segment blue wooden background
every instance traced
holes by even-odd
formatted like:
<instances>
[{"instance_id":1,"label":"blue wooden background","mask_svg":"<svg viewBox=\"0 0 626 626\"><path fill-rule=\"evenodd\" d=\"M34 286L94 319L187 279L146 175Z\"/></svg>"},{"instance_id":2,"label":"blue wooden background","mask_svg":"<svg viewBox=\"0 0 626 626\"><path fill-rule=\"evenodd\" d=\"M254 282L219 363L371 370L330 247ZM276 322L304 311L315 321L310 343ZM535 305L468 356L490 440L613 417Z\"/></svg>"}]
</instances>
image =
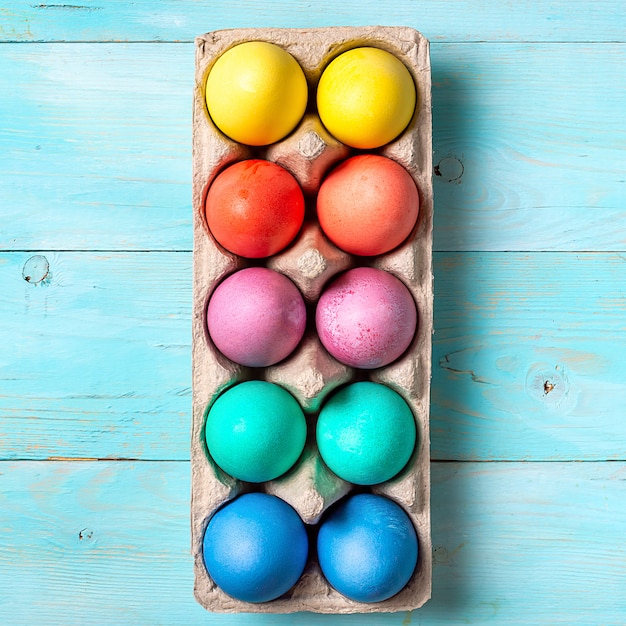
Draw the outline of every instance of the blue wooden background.
<instances>
[{"instance_id":1,"label":"blue wooden background","mask_svg":"<svg viewBox=\"0 0 626 626\"><path fill-rule=\"evenodd\" d=\"M622 0L466 0L191 1L97 0L71 4L10 0L0 6L0 624L281 625L626 624L626 6ZM209 615L194 602L189 538L190 344L191 286L191 108L195 35L220 28L247 26L305 27L367 24L409 25L432 40L434 120L436 297L432 401L434 588L431 603L412 613L362 616Z\"/></svg>"}]
</instances>

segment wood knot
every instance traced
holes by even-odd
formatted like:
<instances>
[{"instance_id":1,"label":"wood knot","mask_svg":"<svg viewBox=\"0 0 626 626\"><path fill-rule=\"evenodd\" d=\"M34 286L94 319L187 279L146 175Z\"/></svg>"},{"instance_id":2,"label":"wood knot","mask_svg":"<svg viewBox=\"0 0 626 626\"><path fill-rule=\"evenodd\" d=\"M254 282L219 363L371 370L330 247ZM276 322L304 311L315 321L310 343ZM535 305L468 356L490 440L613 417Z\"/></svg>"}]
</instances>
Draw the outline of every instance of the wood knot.
<instances>
[{"instance_id":1,"label":"wood knot","mask_svg":"<svg viewBox=\"0 0 626 626\"><path fill-rule=\"evenodd\" d=\"M566 370L562 365L551 366L545 363L537 363L532 365L527 374L526 383L526 390L529 396L539 403L545 409L562 414L566 414L572 411L576 405L578 394L576 389L572 389Z\"/></svg>"},{"instance_id":2,"label":"wood knot","mask_svg":"<svg viewBox=\"0 0 626 626\"><path fill-rule=\"evenodd\" d=\"M40 284L45 284L49 283L50 277L50 268L49 263L46 257L42 255L33 255L25 263L22 270L22 276L25 281L33 285Z\"/></svg>"},{"instance_id":3,"label":"wood knot","mask_svg":"<svg viewBox=\"0 0 626 626\"><path fill-rule=\"evenodd\" d=\"M460 183L464 172L464 167L461 161L455 157L443 157L434 168L434 175L442 178L444 182L452 183L450 182Z\"/></svg>"}]
</instances>

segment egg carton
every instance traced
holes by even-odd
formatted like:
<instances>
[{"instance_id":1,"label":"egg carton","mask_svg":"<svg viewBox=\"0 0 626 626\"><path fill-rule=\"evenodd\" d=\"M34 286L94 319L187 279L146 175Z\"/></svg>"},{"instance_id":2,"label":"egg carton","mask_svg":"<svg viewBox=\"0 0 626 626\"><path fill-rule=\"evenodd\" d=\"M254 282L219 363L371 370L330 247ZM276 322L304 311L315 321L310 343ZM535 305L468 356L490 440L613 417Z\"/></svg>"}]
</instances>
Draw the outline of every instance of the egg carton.
<instances>
[{"instance_id":1,"label":"egg carton","mask_svg":"<svg viewBox=\"0 0 626 626\"><path fill-rule=\"evenodd\" d=\"M432 551L430 520L430 469L429 404L433 297L432 280L432 223L433 219L431 97L429 43L419 32L407 27L371 27L298 29L236 29L211 32L196 38L196 77L193 114L193 223L194 231L192 351L193 371L192 481L191 522L196 597L199 603L212 612L252 612L285 613L304 611L335 614L403 611L418 608L431 597ZM369 152L384 155L403 165L417 183L420 199L419 219L408 240L389 253L374 257L356 257L338 249L324 236L308 207L306 221L297 239L283 252L262 261L265 266L285 274L298 286L306 302L314 306L324 286L334 276L347 269L364 265L380 268L400 278L412 294L418 309L418 330L407 352L399 360L377 370L356 370L335 360L322 346L315 333L308 331L297 350L285 360L270 367L252 370L229 361L212 344L206 326L206 308L211 293L224 277L252 263L225 250L211 237L203 211L205 192L215 176L229 164L249 158L262 158L281 164L297 178L310 204L324 175L338 162L361 152L341 144L325 130L311 104L322 70L340 53L359 46L377 46L397 56L411 72L419 96L411 123L395 141ZM417 532L419 549L418 564L408 584L397 595L378 603L361 603L344 597L327 583L313 555L299 581L286 595L266 603L249 603L229 597L211 580L203 561L203 535L213 512L241 493L253 490L274 494L292 505L306 524L314 528L327 508L357 488L334 475L320 458L313 435L318 412L326 397L337 387L356 380L369 380L390 386L408 402L417 423L418 443L406 468L396 478L366 489L394 500L407 512ZM206 107L204 92L208 71L220 55L232 46L249 41L266 41L282 47L297 60L305 73L310 93L308 111L297 128L281 142L265 147L243 146L226 137L213 124ZM297 399L305 412L309 435L304 453L288 474L265 484L249 485L226 475L210 460L203 437L207 407L229 386L254 378L280 384Z\"/></svg>"}]
</instances>

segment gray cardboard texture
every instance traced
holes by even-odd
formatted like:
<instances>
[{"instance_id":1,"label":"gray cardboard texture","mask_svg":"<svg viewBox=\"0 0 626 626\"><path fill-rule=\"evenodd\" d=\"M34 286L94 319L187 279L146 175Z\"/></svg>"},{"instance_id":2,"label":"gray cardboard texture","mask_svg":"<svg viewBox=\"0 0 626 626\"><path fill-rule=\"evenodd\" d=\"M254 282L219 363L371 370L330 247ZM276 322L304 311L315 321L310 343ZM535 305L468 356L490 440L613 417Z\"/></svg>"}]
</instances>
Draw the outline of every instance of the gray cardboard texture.
<instances>
[{"instance_id":1,"label":"gray cardboard texture","mask_svg":"<svg viewBox=\"0 0 626 626\"><path fill-rule=\"evenodd\" d=\"M432 220L433 216L431 98L429 42L416 31L406 27L339 27L311 29L242 29L211 32L196 38L196 71L193 118L193 185L194 271L192 338L193 364L192 492L191 517L196 599L210 611L287 613L305 611L324 613L389 612L411 610L424 604L431 595L432 553L430 522L430 470L429 403L433 298L432 283ZM220 590L210 578L203 563L202 546L204 532L211 515L226 502L252 487L226 475L209 459L203 437L206 409L218 395L232 384L252 378L252 373L217 352L206 330L206 305L213 290L225 276L249 264L247 260L225 251L209 234L203 211L205 193L213 178L227 165L253 156L275 161L291 171L305 191L313 195L327 171L339 161L357 153L330 136L314 113L308 113L293 133L277 144L254 150L229 140L213 124L206 110L204 87L211 65L228 47L251 40L274 42L292 54L303 69L312 94L325 66L341 52L363 45L379 47L396 55L409 69L417 87L418 99L415 113L407 129L396 140L372 152L393 158L408 170L420 190L420 211L417 224L408 240L390 253L371 258L357 258L337 249L323 235L314 219L306 222L297 240L282 252L264 261L264 265L285 274L295 282L307 302L314 304L327 280L347 268L368 265L386 270L401 279L413 295L418 309L418 330L407 353L387 367L366 371L367 379L389 385L406 399L416 419L419 440L408 466L393 480L371 487L370 491L394 499L408 514L418 534L420 556L416 570L407 586L392 598L378 603L359 603L342 596L327 583L313 557L295 588L274 601L257 604L235 600ZM356 371L336 361L323 349L316 334L307 334L294 354L278 364L254 372L254 376L282 385L297 398L305 412L309 431L314 430L318 411L329 391L354 379ZM355 488L326 469L312 440L294 468L281 478L253 487L278 496L293 506L307 524L316 524L325 510Z\"/></svg>"}]
</instances>

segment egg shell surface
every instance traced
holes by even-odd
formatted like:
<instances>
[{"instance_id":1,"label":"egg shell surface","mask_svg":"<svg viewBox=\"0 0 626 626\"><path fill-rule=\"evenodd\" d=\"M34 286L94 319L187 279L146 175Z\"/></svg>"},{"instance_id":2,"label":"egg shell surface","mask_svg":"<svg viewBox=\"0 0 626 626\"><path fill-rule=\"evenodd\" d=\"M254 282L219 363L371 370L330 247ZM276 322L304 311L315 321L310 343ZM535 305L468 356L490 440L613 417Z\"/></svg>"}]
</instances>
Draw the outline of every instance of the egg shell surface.
<instances>
[{"instance_id":1,"label":"egg shell surface","mask_svg":"<svg viewBox=\"0 0 626 626\"><path fill-rule=\"evenodd\" d=\"M416 435L415 419L406 401L396 392L384 385L367 381L349 384L333 394L322 408L317 422L316 433L319 452L326 465L340 478L359 485L373 485L391 479L405 467L415 447Z\"/></svg>"},{"instance_id":2,"label":"egg shell surface","mask_svg":"<svg viewBox=\"0 0 626 626\"><path fill-rule=\"evenodd\" d=\"M418 557L418 544L416 532L406 512L396 503L384 497L371 494L357 494L339 502L323 521L320 528L317 541L318 558L323 575L336 590L352 600L371 603L386 600L402 590L411 577L416 566Z\"/></svg>"},{"instance_id":3,"label":"egg shell surface","mask_svg":"<svg viewBox=\"0 0 626 626\"><path fill-rule=\"evenodd\" d=\"M332 170L322 183L317 198L317 215L321 228L331 241L341 249L355 255L372 256L383 254L400 245L410 234L417 220L419 209L419 194L415 183L409 173L401 165L389 158L372 154L363 154L348 159Z\"/></svg>"},{"instance_id":4,"label":"egg shell surface","mask_svg":"<svg viewBox=\"0 0 626 626\"><path fill-rule=\"evenodd\" d=\"M219 173L208 189L205 202L205 214L208 228L218 243L231 252L246 258L264 258L275 254L283 249L295 238L303 223L305 211L304 195L298 183L291 173L279 165L262 159L248 159L231 165Z\"/></svg>"},{"instance_id":5,"label":"egg shell surface","mask_svg":"<svg viewBox=\"0 0 626 626\"><path fill-rule=\"evenodd\" d=\"M316 98L320 119L329 132L346 145L361 149L377 148L393 140L407 127L414 113L417 98L415 84L409 70L395 55L376 47L365 46L351 49L334 58L323 72L318 85Z\"/></svg>"},{"instance_id":6,"label":"egg shell surface","mask_svg":"<svg viewBox=\"0 0 626 626\"><path fill-rule=\"evenodd\" d=\"M213 65L207 78L205 93L208 112L216 126L223 132L237 142L258 146L274 143L289 134L301 119L305 111L308 97L308 88L305 76L296 59L280 46L268 42L252 41L234 46L222 54Z\"/></svg>"},{"instance_id":7,"label":"egg shell surface","mask_svg":"<svg viewBox=\"0 0 626 626\"><path fill-rule=\"evenodd\" d=\"M203 553L205 565L209 574L220 588L234 598L254 603L271 601L287 592L299 579L304 569L308 554L308 539L304 524L293 508L285 502L275 496L262 493L247 493L237 498L217 511L210 520L203 539Z\"/></svg>"},{"instance_id":8,"label":"egg shell surface","mask_svg":"<svg viewBox=\"0 0 626 626\"><path fill-rule=\"evenodd\" d=\"M411 293L399 279L387 272L375 268L357 267L339 275L322 293L316 308L316 325L319 338L330 354L343 363L356 368L373 369L387 365L402 355L410 345L417 327L417 309Z\"/></svg>"},{"instance_id":9,"label":"egg shell surface","mask_svg":"<svg viewBox=\"0 0 626 626\"><path fill-rule=\"evenodd\" d=\"M293 282L281 273L263 267L254 267L240 270L232 274L219 284L211 296L207 308L207 330L217 349L234 362L251 367L264 367L275 364L285 358L296 348L303 336L306 325L306 307L300 292Z\"/></svg>"},{"instance_id":10,"label":"egg shell surface","mask_svg":"<svg viewBox=\"0 0 626 626\"><path fill-rule=\"evenodd\" d=\"M243 481L258 483L272 480L288 471L296 462L304 449L307 427L303 412L297 401L282 387L265 381L251 380L233 386L217 398L207 413L205 435L208 452L215 463L227 474Z\"/></svg>"}]
</instances>

